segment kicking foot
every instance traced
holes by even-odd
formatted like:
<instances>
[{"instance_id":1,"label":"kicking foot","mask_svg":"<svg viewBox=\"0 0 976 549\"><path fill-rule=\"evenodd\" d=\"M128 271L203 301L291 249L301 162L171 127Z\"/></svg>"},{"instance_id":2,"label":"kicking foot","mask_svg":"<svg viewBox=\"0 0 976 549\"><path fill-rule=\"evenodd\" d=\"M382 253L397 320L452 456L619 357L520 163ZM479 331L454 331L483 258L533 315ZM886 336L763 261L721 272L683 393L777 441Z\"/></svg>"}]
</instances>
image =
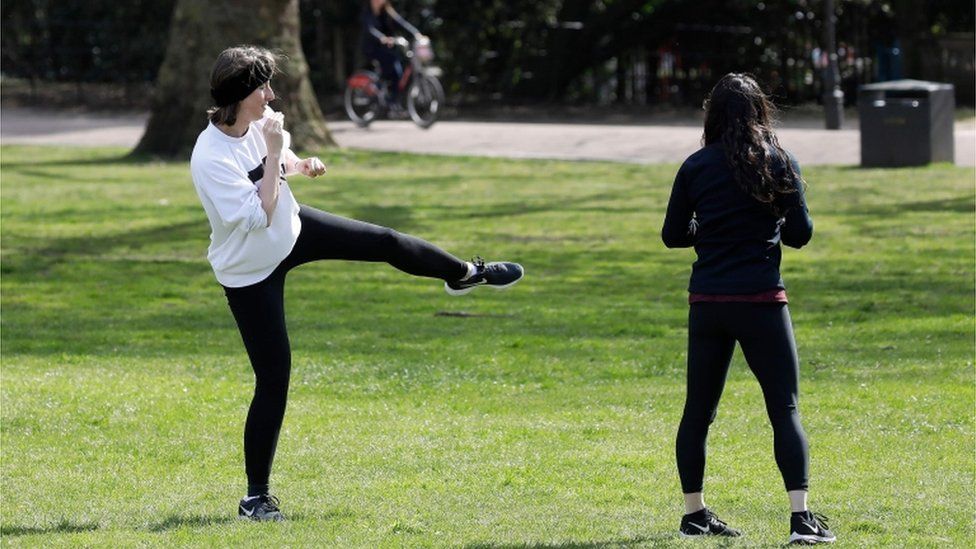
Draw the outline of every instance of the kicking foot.
<instances>
[{"instance_id":1,"label":"kicking foot","mask_svg":"<svg viewBox=\"0 0 976 549\"><path fill-rule=\"evenodd\" d=\"M832 543L836 541L836 537L827 527L827 523L828 517L808 511L800 513L793 513L791 516L791 532L789 540L789 544L795 544L810 545L822 543Z\"/></svg>"},{"instance_id":2,"label":"kicking foot","mask_svg":"<svg viewBox=\"0 0 976 549\"><path fill-rule=\"evenodd\" d=\"M286 520L278 508L279 502L278 498L268 495L263 495L254 497L242 499L239 505L238 516L241 519L257 521L281 521Z\"/></svg>"},{"instance_id":3,"label":"kicking foot","mask_svg":"<svg viewBox=\"0 0 976 549\"><path fill-rule=\"evenodd\" d=\"M691 514L687 514L682 517L679 534L682 537L714 536L733 537L738 537L742 535L741 531L731 528L724 522L719 519L716 515L706 508Z\"/></svg>"},{"instance_id":4,"label":"kicking foot","mask_svg":"<svg viewBox=\"0 0 976 549\"><path fill-rule=\"evenodd\" d=\"M504 262L496 262L486 263L480 258L476 258L473 262L475 269L475 273L465 279L454 282L445 282L445 289L448 294L455 296L463 295L471 291L478 286L486 286L498 289L504 289L510 287L516 283L523 277L524 273L522 266L516 263Z\"/></svg>"}]
</instances>

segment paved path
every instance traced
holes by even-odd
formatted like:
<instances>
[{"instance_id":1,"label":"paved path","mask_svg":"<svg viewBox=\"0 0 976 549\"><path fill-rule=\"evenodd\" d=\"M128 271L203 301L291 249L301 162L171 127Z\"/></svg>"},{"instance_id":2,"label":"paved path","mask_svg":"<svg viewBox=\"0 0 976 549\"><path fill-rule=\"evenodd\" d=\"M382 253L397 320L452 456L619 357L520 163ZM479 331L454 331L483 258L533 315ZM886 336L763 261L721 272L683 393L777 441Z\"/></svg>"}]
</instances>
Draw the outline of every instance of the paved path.
<instances>
[{"instance_id":1,"label":"paved path","mask_svg":"<svg viewBox=\"0 0 976 549\"><path fill-rule=\"evenodd\" d=\"M702 129L695 123L675 121L643 124L589 124L444 121L422 131L407 121L380 121L363 131L347 121L330 121L329 126L336 140L344 147L356 149L521 158L544 158L586 160L604 160L643 163L671 162L678 163L698 148ZM2 109L0 113L0 144L39 144L133 146L141 135L147 118L145 114L109 115L85 113L58 113L20 109ZM781 144L795 154L802 165L830 164L857 165L860 161L860 135L854 120L845 129L834 131L820 129L816 121L785 122L777 131ZM976 122L971 120L955 125L956 165L976 166Z\"/></svg>"}]
</instances>

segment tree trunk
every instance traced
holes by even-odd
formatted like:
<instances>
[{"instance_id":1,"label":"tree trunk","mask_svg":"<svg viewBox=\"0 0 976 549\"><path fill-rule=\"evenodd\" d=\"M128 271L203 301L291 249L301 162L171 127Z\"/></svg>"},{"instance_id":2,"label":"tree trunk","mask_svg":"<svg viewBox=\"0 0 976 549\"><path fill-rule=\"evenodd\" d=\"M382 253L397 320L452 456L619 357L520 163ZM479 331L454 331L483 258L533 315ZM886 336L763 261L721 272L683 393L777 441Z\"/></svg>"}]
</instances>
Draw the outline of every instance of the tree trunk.
<instances>
[{"instance_id":1,"label":"tree trunk","mask_svg":"<svg viewBox=\"0 0 976 549\"><path fill-rule=\"evenodd\" d=\"M305 150L335 145L314 94L308 76L308 66L300 45L298 0L209 0L202 2L191 0L178 0L174 11L166 54L157 77L152 109L145 133L133 152L171 157L188 156L198 135L207 125L206 111L212 104L209 81L212 66L218 54L227 47L249 44L267 48L283 56L279 61L280 74L272 82L277 99L271 106L285 114L285 124L292 137L292 148Z\"/></svg>"}]
</instances>

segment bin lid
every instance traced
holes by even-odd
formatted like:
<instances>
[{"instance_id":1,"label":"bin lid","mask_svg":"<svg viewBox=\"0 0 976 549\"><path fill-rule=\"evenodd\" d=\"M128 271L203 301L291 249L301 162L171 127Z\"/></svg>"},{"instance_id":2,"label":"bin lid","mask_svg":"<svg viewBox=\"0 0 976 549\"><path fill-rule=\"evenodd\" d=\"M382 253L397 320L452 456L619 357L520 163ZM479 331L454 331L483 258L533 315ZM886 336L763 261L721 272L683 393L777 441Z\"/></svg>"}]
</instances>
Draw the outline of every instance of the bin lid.
<instances>
[{"instance_id":1,"label":"bin lid","mask_svg":"<svg viewBox=\"0 0 976 549\"><path fill-rule=\"evenodd\" d=\"M870 91L925 91L929 92L954 89L952 84L908 79L880 82L859 86L859 90Z\"/></svg>"}]
</instances>

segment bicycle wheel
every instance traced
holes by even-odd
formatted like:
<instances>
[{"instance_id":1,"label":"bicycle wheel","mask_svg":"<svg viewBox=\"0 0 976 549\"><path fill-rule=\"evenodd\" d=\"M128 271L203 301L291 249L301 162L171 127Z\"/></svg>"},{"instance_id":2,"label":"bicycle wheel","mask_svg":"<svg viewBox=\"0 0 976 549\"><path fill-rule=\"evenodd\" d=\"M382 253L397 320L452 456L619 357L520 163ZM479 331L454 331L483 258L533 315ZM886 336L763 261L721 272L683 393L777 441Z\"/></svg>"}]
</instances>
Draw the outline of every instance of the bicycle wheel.
<instances>
[{"instance_id":1,"label":"bicycle wheel","mask_svg":"<svg viewBox=\"0 0 976 549\"><path fill-rule=\"evenodd\" d=\"M376 118L380 108L378 98L375 94L369 93L369 89L365 86L351 85L347 85L344 96L344 104L347 115L357 126L366 128Z\"/></svg>"},{"instance_id":2,"label":"bicycle wheel","mask_svg":"<svg viewBox=\"0 0 976 549\"><path fill-rule=\"evenodd\" d=\"M407 110L414 123L422 128L428 128L437 120L440 110L445 100L444 92L440 83L435 77L428 75L421 75L412 81L407 92Z\"/></svg>"}]
</instances>

